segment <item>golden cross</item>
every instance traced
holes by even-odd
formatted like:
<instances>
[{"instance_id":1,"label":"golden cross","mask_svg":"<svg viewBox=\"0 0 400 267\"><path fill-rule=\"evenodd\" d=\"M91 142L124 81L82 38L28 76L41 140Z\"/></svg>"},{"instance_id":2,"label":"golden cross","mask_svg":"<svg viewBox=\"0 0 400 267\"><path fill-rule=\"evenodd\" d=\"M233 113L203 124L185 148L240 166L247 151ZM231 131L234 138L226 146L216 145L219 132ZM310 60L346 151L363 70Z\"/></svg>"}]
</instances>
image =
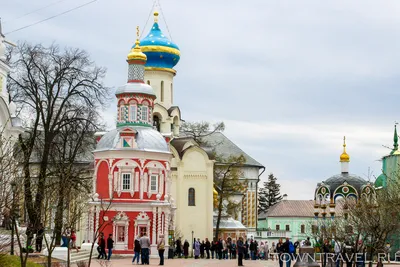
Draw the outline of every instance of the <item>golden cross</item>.
<instances>
[{"instance_id":1,"label":"golden cross","mask_svg":"<svg viewBox=\"0 0 400 267\"><path fill-rule=\"evenodd\" d=\"M139 40L139 26L136 27L137 33L137 37Z\"/></svg>"}]
</instances>

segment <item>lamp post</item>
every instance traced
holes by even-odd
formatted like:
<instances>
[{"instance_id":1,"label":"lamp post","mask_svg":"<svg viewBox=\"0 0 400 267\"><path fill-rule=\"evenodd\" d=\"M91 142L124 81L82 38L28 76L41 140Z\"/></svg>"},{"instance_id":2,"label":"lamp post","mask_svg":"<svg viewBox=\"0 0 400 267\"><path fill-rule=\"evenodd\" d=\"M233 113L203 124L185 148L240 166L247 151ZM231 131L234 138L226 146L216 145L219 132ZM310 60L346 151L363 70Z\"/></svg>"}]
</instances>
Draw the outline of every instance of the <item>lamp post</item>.
<instances>
[{"instance_id":1,"label":"lamp post","mask_svg":"<svg viewBox=\"0 0 400 267\"><path fill-rule=\"evenodd\" d=\"M192 258L194 255L194 231L192 231Z\"/></svg>"},{"instance_id":2,"label":"lamp post","mask_svg":"<svg viewBox=\"0 0 400 267\"><path fill-rule=\"evenodd\" d=\"M12 201L11 218L12 222L11 237L11 245L10 254L13 255L14 255L14 236L15 218L15 190L16 184L13 180L13 182L11 182L12 196Z\"/></svg>"}]
</instances>

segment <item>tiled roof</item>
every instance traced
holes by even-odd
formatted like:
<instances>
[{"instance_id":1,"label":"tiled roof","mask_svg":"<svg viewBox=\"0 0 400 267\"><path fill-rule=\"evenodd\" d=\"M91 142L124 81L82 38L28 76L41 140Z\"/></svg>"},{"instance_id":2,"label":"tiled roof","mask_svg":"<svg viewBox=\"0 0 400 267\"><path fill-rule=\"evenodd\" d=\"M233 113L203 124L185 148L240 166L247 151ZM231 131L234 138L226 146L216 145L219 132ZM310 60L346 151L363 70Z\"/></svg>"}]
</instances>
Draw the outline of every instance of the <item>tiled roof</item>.
<instances>
[{"instance_id":1,"label":"tiled roof","mask_svg":"<svg viewBox=\"0 0 400 267\"><path fill-rule=\"evenodd\" d=\"M314 200L283 200L278 203L270 208L267 213L261 213L258 217L258 219L264 219L268 217L310 217L308 218L314 217ZM343 215L343 211L344 199L336 199L335 217L339 217ZM329 207L328 207L327 211L329 212ZM327 215L329 217L329 213Z\"/></svg>"},{"instance_id":2,"label":"tiled roof","mask_svg":"<svg viewBox=\"0 0 400 267\"><path fill-rule=\"evenodd\" d=\"M216 132L208 136L204 137L204 139L210 146L215 147L215 149L216 153L221 155L225 157L228 157L232 155L238 155L243 154L246 160L246 165L248 165L260 167L264 167L263 165L247 154L233 142L222 133L220 132Z\"/></svg>"},{"instance_id":3,"label":"tiled roof","mask_svg":"<svg viewBox=\"0 0 400 267\"><path fill-rule=\"evenodd\" d=\"M314 200L283 200L278 203L270 208L267 213L265 217L314 217Z\"/></svg>"}]
</instances>

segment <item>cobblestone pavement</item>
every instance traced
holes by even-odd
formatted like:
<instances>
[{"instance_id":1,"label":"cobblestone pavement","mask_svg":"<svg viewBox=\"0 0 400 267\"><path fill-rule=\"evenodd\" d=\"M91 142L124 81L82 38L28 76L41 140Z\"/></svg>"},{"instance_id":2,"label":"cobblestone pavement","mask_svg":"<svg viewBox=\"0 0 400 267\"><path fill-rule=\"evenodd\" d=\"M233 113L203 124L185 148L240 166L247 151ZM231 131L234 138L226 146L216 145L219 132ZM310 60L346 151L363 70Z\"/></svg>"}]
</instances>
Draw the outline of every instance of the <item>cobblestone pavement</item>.
<instances>
[{"instance_id":1,"label":"cobblestone pavement","mask_svg":"<svg viewBox=\"0 0 400 267\"><path fill-rule=\"evenodd\" d=\"M165 266L188 267L233 267L237 266L237 260L211 260L201 259L197 260L193 259L171 259L169 260L165 260ZM98 260L94 260L93 264L90 266L96 267L100 267L104 266L111 267L115 267L136 266L136 264L132 265L132 258L122 258L118 259L112 259L106 266L105 264L101 265L101 262L98 262ZM268 266L275 267L279 266L277 261L268 261L258 260L256 261L244 260L243 263L245 267L261 267ZM150 260L150 266L158 266L160 260L155 258Z\"/></svg>"}]
</instances>

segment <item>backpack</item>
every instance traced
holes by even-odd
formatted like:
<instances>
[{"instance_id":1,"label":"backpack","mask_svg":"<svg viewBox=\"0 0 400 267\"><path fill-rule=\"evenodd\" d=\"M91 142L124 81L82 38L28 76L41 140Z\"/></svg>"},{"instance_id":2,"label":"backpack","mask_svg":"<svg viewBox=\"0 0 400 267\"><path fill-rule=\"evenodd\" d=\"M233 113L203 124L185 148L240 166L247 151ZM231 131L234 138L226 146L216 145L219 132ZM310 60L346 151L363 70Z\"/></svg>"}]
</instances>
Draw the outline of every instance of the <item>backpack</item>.
<instances>
[{"instance_id":1,"label":"backpack","mask_svg":"<svg viewBox=\"0 0 400 267\"><path fill-rule=\"evenodd\" d=\"M289 253L294 253L295 252L295 248L292 242L289 242Z\"/></svg>"}]
</instances>

